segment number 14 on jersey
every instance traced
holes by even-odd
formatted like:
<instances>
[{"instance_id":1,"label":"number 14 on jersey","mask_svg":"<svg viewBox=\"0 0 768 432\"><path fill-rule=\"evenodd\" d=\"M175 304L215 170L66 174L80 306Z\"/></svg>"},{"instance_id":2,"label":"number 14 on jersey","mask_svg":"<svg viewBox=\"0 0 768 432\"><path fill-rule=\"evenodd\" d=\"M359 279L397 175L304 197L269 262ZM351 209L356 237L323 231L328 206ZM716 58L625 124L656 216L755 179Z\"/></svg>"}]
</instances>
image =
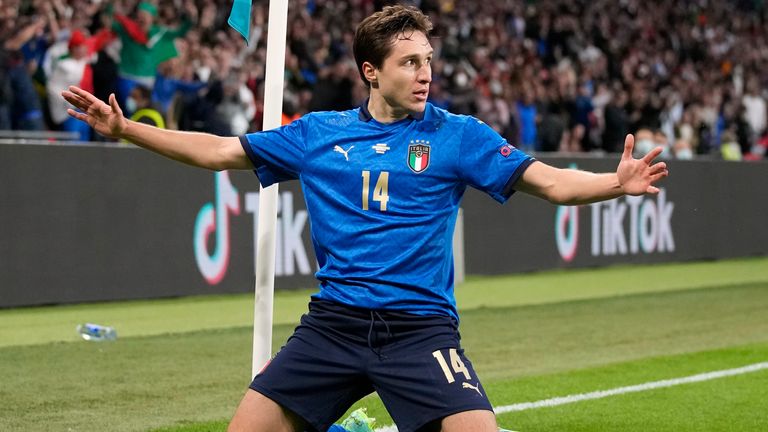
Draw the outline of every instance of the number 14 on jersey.
<instances>
[{"instance_id":1,"label":"number 14 on jersey","mask_svg":"<svg viewBox=\"0 0 768 432\"><path fill-rule=\"evenodd\" d=\"M387 203L389 199L388 192L389 171L382 171L376 180L371 197L372 201L378 202L380 211L387 211ZM370 171L364 170L362 173L362 209L367 211L369 208L369 200L371 179L371 175Z\"/></svg>"}]
</instances>

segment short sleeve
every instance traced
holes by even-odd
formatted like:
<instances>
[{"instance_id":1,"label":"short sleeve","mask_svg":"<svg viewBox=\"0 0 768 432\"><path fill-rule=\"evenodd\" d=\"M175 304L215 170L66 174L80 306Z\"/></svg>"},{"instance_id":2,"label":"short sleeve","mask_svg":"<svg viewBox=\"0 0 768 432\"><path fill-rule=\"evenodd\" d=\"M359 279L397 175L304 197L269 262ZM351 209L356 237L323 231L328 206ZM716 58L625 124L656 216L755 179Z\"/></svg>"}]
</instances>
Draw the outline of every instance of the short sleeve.
<instances>
[{"instance_id":1,"label":"short sleeve","mask_svg":"<svg viewBox=\"0 0 768 432\"><path fill-rule=\"evenodd\" d=\"M503 204L514 192L514 185L525 170L535 159L509 144L506 140L490 127L483 122L472 117L468 117L463 133L459 158L459 169L462 180L471 186L486 193Z\"/></svg>"},{"instance_id":2,"label":"short sleeve","mask_svg":"<svg viewBox=\"0 0 768 432\"><path fill-rule=\"evenodd\" d=\"M310 122L307 115L287 125L271 130L247 134L240 137L240 142L253 165L261 183L264 187L280 182L299 178L306 149L308 122Z\"/></svg>"}]
</instances>

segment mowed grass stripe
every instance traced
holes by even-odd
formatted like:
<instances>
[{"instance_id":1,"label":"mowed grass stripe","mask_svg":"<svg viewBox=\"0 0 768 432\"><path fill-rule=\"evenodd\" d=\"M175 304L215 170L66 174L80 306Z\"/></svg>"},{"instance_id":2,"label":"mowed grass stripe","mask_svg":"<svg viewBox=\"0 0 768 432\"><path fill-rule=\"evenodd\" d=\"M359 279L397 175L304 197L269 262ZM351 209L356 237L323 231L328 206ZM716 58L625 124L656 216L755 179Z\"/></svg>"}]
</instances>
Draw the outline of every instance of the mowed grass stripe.
<instances>
[{"instance_id":1,"label":"mowed grass stripe","mask_svg":"<svg viewBox=\"0 0 768 432\"><path fill-rule=\"evenodd\" d=\"M490 381L485 387L495 406L507 406L572 394L581 394L607 389L638 385L651 382L677 379L681 377L698 375L724 369L740 368L750 365L763 363L768 360L768 342L743 345L736 345L726 348L693 352L683 354L658 356L583 368L577 365L571 370L553 373L505 378Z\"/></svg>"},{"instance_id":2,"label":"mowed grass stripe","mask_svg":"<svg viewBox=\"0 0 768 432\"><path fill-rule=\"evenodd\" d=\"M509 404L681 376L746 364L714 361L705 368L694 368L685 363L669 365L668 371L644 367L643 358L768 342L768 324L764 312L768 306L768 284L752 284L700 290L649 294L541 305L467 310L461 322L463 342L495 405ZM160 336L123 338L114 343L97 344L82 342L0 348L0 426L2 431L55 430L87 430L140 431L187 422L196 424L228 419L250 380L251 328L243 327ZM596 374L593 381L563 379L576 369L603 367L626 361L638 361L634 376L631 365L612 375L609 367ZM294 325L281 325L274 328L275 350L285 341ZM383 422L388 418L377 399L367 397L363 403ZM556 383L548 383L544 376L561 373ZM522 392L526 382L536 383Z\"/></svg>"},{"instance_id":3,"label":"mowed grass stripe","mask_svg":"<svg viewBox=\"0 0 768 432\"><path fill-rule=\"evenodd\" d=\"M500 307L552 303L574 300L629 295L641 293L697 289L705 287L717 287L743 283L768 282L768 257L713 262L611 267L602 269L562 270L520 275L489 277L472 277L456 289L458 306L463 311L486 307ZM26 308L0 310L0 346L28 345L55 342L75 342L78 338L74 330L78 323L92 322L116 327L120 338L246 326L253 325L253 296L249 294L238 295L191 297L186 298ZM306 305L313 290L275 292L274 324L294 324L306 310Z\"/></svg>"},{"instance_id":4,"label":"mowed grass stripe","mask_svg":"<svg viewBox=\"0 0 768 432\"><path fill-rule=\"evenodd\" d=\"M495 307L537 304L658 292L676 291L764 282L768 282L768 256L718 261L662 264L648 265L622 265L596 269L564 269L538 273L485 277L470 276L465 283L456 288L457 303L462 310L483 307Z\"/></svg>"},{"instance_id":5,"label":"mowed grass stripe","mask_svg":"<svg viewBox=\"0 0 768 432\"><path fill-rule=\"evenodd\" d=\"M655 431L753 431L766 430L768 419L764 406L768 381L768 371L762 370L753 373L682 385L546 408L501 414L498 417L500 424L508 428L527 432L546 431L591 432L616 431L636 432ZM562 390L558 382L565 381L572 385L577 381L583 386L593 386L601 384L591 377L626 372L628 382L632 382L633 372L641 368L652 374L658 359L651 359L606 367L542 377L518 382L509 382L504 385L504 391L515 391L524 395L531 389L535 394L542 385L553 391ZM754 358L740 350L725 349L721 350L665 358L661 360L681 368L700 367L704 364L728 365ZM768 358L768 345L752 346L749 350L759 358Z\"/></svg>"},{"instance_id":6,"label":"mowed grass stripe","mask_svg":"<svg viewBox=\"0 0 768 432\"><path fill-rule=\"evenodd\" d=\"M599 390L591 392L557 397L531 402L527 402L510 405L495 407L494 411L498 414L523 411L534 409L545 408L620 395L671 387L687 384L696 383L757 372L768 369L768 362L761 362L737 368L707 372L696 375L651 382L605 390Z\"/></svg>"},{"instance_id":7,"label":"mowed grass stripe","mask_svg":"<svg viewBox=\"0 0 768 432\"><path fill-rule=\"evenodd\" d=\"M510 376L510 369L516 375L537 374L594 366L643 358L686 353L768 341L768 283L753 284L663 293L657 293L511 308L491 308L466 311L461 321L462 342L477 369L482 370L481 378L488 379Z\"/></svg>"}]
</instances>

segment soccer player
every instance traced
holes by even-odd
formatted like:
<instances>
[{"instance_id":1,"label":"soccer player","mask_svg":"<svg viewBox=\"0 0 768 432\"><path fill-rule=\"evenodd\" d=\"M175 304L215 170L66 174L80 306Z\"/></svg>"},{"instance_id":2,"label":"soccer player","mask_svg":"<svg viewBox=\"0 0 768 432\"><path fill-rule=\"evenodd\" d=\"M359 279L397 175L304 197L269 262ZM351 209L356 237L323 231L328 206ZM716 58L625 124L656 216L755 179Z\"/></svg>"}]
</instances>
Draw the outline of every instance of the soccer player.
<instances>
[{"instance_id":1,"label":"soccer player","mask_svg":"<svg viewBox=\"0 0 768 432\"><path fill-rule=\"evenodd\" d=\"M428 37L432 27L430 19L415 7L391 6L364 19L355 33L354 53L361 77L370 88L369 97L359 108L341 112L314 112L278 129L233 137L164 130L126 120L113 95L107 104L75 86L62 95L80 111L69 110L69 114L90 124L100 134L129 140L145 148L181 162L210 169L254 169L263 186L297 178L301 183L311 220L313 241L319 265L319 288L295 332L266 368L253 379L229 426L229 431L325 431L358 399L376 390L401 432L442 430L451 432L498 431L492 407L472 365L461 347L453 288L452 235L458 208L466 186L477 188L503 204L517 190L560 204L576 205L630 195L659 192L655 183L669 174L663 162L652 162L662 149L655 149L639 160L632 157L634 138L628 135L616 172L599 174L549 166L516 149L485 124L474 117L454 115L428 103L433 51Z\"/></svg>"}]
</instances>

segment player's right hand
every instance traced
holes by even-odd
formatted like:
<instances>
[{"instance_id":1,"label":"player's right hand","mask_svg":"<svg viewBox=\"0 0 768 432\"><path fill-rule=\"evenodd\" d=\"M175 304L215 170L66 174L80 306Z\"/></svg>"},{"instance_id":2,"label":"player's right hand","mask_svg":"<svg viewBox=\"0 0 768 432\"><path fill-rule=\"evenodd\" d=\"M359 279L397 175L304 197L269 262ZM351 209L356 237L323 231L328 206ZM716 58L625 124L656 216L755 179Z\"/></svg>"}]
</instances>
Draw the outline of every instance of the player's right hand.
<instances>
[{"instance_id":1,"label":"player's right hand","mask_svg":"<svg viewBox=\"0 0 768 432\"><path fill-rule=\"evenodd\" d=\"M128 126L128 122L125 118L121 109L118 104L114 93L110 94L109 99L109 104L103 102L87 91L75 86L70 86L69 89L62 92L62 97L77 109L68 109L67 112L70 116L85 122L100 134L112 138L121 138L123 133Z\"/></svg>"}]
</instances>

